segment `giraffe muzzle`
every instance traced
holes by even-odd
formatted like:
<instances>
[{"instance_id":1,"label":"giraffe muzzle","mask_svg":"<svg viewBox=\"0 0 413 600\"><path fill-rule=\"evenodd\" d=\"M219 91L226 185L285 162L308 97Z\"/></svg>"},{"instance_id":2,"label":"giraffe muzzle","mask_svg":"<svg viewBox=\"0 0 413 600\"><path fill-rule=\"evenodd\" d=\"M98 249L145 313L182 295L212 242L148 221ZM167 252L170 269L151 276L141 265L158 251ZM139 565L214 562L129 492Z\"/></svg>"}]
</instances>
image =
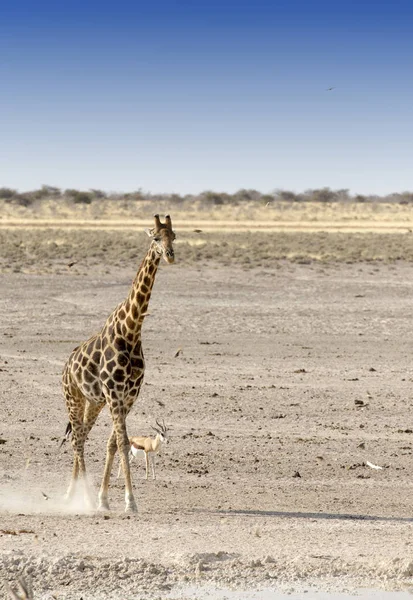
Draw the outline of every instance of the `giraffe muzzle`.
<instances>
[{"instance_id":1,"label":"giraffe muzzle","mask_svg":"<svg viewBox=\"0 0 413 600\"><path fill-rule=\"evenodd\" d=\"M174 260L175 258L173 249L169 249L165 251L164 255L166 262L170 264L174 263Z\"/></svg>"}]
</instances>

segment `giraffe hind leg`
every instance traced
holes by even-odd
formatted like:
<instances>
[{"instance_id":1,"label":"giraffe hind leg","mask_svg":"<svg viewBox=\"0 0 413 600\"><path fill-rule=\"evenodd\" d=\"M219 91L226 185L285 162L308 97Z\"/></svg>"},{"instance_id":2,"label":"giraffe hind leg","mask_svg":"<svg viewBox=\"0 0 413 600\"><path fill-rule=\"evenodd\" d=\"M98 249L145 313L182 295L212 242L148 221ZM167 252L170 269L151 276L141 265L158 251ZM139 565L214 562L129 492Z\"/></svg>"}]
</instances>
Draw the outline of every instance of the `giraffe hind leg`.
<instances>
[{"instance_id":1,"label":"giraffe hind leg","mask_svg":"<svg viewBox=\"0 0 413 600\"><path fill-rule=\"evenodd\" d=\"M75 396L66 394L66 398L69 411L70 425L72 436L72 446L74 455L73 462L72 478L65 496L67 500L71 500L75 493L79 479L83 481L86 505L91 508L95 506L93 494L86 476L86 469L84 457L84 448L87 437L97 418L104 404L91 404L80 393Z\"/></svg>"},{"instance_id":2,"label":"giraffe hind leg","mask_svg":"<svg viewBox=\"0 0 413 600\"><path fill-rule=\"evenodd\" d=\"M71 436L71 443L73 451L73 460L72 475L65 497L66 501L71 501L75 494L79 477L80 464L79 460L79 456L83 451L83 446L81 441L82 437L82 424L86 401L82 395L72 393L73 388L65 387L64 389L66 404L69 414L69 422L66 431L66 436Z\"/></svg>"},{"instance_id":3,"label":"giraffe hind leg","mask_svg":"<svg viewBox=\"0 0 413 600\"><path fill-rule=\"evenodd\" d=\"M108 500L108 493L110 477L112 469L114 459L117 449L116 432L114 426L107 443L106 455L104 471L101 487L99 492L99 496L98 509L104 511L110 510ZM123 463L121 463L119 468L121 469Z\"/></svg>"},{"instance_id":4,"label":"giraffe hind leg","mask_svg":"<svg viewBox=\"0 0 413 600\"><path fill-rule=\"evenodd\" d=\"M105 405L105 403L93 403L86 401L83 420L84 442L86 442L87 437L94 425L101 411ZM90 484L86 475L86 470L84 466L83 477L83 481L86 504L91 508L96 508L96 503L94 497L95 495L91 488ZM84 459L82 464L84 465Z\"/></svg>"}]
</instances>

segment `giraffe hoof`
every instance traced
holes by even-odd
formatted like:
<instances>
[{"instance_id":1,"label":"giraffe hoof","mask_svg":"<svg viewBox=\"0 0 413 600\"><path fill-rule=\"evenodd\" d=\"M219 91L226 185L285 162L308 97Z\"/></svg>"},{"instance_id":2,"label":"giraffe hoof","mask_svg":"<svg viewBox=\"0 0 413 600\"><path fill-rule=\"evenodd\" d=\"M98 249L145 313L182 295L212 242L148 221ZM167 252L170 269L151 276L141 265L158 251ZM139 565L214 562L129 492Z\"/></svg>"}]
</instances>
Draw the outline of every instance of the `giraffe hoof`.
<instances>
[{"instance_id":1,"label":"giraffe hoof","mask_svg":"<svg viewBox=\"0 0 413 600\"><path fill-rule=\"evenodd\" d=\"M127 503L125 508L125 512L130 513L135 513L135 515L138 511L138 509L135 501Z\"/></svg>"},{"instance_id":2,"label":"giraffe hoof","mask_svg":"<svg viewBox=\"0 0 413 600\"><path fill-rule=\"evenodd\" d=\"M97 508L98 511L101 512L109 512L110 510L109 504L106 500L105 502L100 502Z\"/></svg>"}]
</instances>

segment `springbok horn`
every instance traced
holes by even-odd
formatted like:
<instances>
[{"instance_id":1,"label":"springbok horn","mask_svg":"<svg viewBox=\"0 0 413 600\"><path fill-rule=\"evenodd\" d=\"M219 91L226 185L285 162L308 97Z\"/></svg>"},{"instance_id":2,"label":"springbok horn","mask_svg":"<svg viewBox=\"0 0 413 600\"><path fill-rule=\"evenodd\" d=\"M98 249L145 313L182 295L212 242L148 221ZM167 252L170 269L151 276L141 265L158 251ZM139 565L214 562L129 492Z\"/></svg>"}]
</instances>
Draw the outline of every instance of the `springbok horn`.
<instances>
[{"instance_id":1,"label":"springbok horn","mask_svg":"<svg viewBox=\"0 0 413 600\"><path fill-rule=\"evenodd\" d=\"M163 429L165 433L167 429L163 418Z\"/></svg>"},{"instance_id":2,"label":"springbok horn","mask_svg":"<svg viewBox=\"0 0 413 600\"><path fill-rule=\"evenodd\" d=\"M156 418L156 423L160 430L162 431L162 429L163 429L161 424L159 423L157 419Z\"/></svg>"},{"instance_id":3,"label":"springbok horn","mask_svg":"<svg viewBox=\"0 0 413 600\"><path fill-rule=\"evenodd\" d=\"M162 225L161 224L160 219L158 214L156 214L155 216L154 214L155 228L155 232L159 232L159 229L160 231Z\"/></svg>"},{"instance_id":4,"label":"springbok horn","mask_svg":"<svg viewBox=\"0 0 413 600\"><path fill-rule=\"evenodd\" d=\"M168 229L172 230L172 224L170 215L166 215L165 218L165 224Z\"/></svg>"}]
</instances>

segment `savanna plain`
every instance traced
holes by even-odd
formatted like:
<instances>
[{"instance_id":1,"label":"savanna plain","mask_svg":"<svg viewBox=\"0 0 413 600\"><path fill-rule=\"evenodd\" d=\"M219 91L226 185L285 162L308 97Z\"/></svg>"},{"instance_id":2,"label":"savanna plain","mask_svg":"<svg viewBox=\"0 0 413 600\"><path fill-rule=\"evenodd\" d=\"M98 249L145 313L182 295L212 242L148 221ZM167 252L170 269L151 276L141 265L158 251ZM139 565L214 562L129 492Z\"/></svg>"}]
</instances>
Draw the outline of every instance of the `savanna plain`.
<instances>
[{"instance_id":1,"label":"savanna plain","mask_svg":"<svg viewBox=\"0 0 413 600\"><path fill-rule=\"evenodd\" d=\"M315 588L336 591L363 589L408 590L413 586L413 427L411 405L413 373L412 356L413 322L413 216L409 207L396 205L328 205L275 203L264 207L219 207L184 211L181 207L141 205L135 213L128 204L115 208L102 204L59 209L48 203L36 209L3 205L0 223L0 336L0 595L5 598L4 581L13 585L21 573L32 581L36 598L104 600L177 599L191 589L191 598L202 598L204 585L254 592L262 588L291 592ZM68 420L60 383L63 366L72 349L101 328L109 314L124 298L149 244L143 229L151 226L153 212L170 212L177 236L175 265L160 265L142 335L147 370L141 393L128 418L129 435L150 435L156 419L165 421L171 436L157 460L157 480L145 479L144 461L135 460L131 466L139 514L124 514L124 485L115 465L109 494L111 512L86 511L81 496L68 506L62 499L70 479L72 456L70 442L59 447ZM87 469L96 494L100 483L111 422L104 409L90 435L86 450Z\"/></svg>"}]
</instances>

